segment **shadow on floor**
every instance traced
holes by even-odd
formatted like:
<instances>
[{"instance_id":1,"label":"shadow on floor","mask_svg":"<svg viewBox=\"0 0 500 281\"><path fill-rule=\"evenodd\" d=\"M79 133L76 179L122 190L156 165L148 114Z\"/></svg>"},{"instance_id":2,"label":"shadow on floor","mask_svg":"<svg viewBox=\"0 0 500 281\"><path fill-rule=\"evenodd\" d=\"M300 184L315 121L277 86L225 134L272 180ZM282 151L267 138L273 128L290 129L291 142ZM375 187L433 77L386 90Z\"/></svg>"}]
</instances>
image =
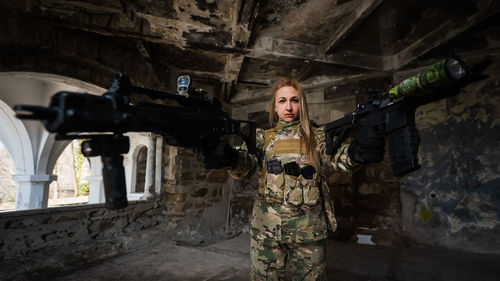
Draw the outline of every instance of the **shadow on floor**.
<instances>
[{"instance_id":1,"label":"shadow on floor","mask_svg":"<svg viewBox=\"0 0 500 281\"><path fill-rule=\"evenodd\" d=\"M500 280L500 256L483 254L461 252L443 249L410 247L398 250L386 247L362 245L345 242L329 241L327 250L328 256L328 268L329 280L348 281L397 281L446 281L450 280L465 281L495 281ZM68 275L49 279L60 281L86 280L90 281L167 280L230 280L234 281L248 280L249 272L249 234L219 243L204 247L189 247L176 245L166 242L153 248L147 248L118 257L110 259L85 269L76 271Z\"/></svg>"}]
</instances>

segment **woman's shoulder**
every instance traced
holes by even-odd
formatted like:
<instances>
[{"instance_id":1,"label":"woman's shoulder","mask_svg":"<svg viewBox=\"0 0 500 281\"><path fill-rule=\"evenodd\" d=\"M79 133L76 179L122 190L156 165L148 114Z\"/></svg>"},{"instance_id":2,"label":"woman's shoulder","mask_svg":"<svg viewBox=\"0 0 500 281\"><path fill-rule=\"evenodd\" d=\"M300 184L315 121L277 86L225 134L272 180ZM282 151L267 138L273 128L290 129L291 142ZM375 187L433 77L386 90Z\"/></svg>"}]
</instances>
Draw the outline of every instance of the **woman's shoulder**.
<instances>
[{"instance_id":1,"label":"woman's shoulder","mask_svg":"<svg viewBox=\"0 0 500 281\"><path fill-rule=\"evenodd\" d=\"M322 139L320 138L324 137L324 126L317 125L313 125L313 127L312 127L316 138L318 139Z\"/></svg>"},{"instance_id":2,"label":"woman's shoulder","mask_svg":"<svg viewBox=\"0 0 500 281\"><path fill-rule=\"evenodd\" d=\"M256 137L259 138L263 138L265 135L265 131L267 130L260 128L256 128Z\"/></svg>"},{"instance_id":3,"label":"woman's shoulder","mask_svg":"<svg viewBox=\"0 0 500 281\"><path fill-rule=\"evenodd\" d=\"M264 146L265 136L265 130L261 128L256 128L256 143L258 148L262 148Z\"/></svg>"}]
</instances>

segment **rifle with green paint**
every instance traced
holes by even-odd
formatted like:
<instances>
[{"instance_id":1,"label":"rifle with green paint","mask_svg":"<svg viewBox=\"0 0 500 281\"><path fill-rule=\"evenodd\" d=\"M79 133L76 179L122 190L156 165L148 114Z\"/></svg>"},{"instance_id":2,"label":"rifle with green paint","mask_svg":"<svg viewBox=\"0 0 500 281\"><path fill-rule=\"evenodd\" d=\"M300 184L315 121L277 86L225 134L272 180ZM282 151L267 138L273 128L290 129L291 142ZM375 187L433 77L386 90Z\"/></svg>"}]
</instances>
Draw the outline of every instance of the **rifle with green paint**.
<instances>
[{"instance_id":1,"label":"rifle with green paint","mask_svg":"<svg viewBox=\"0 0 500 281\"><path fill-rule=\"evenodd\" d=\"M339 119L325 125L326 147L327 154L333 155L350 131L359 127L365 128L361 131L369 137L387 137L389 148L390 159L393 175L402 176L420 168L417 155L418 147L418 138L415 123L415 112L417 107L445 97L458 94L461 88L466 85L483 79L488 76L478 74L478 69L483 68L489 63L485 61L470 69L457 55L435 63L426 71L408 78L389 90L385 96L379 97L376 93L368 104L358 104L356 111L350 113Z\"/></svg>"}]
</instances>

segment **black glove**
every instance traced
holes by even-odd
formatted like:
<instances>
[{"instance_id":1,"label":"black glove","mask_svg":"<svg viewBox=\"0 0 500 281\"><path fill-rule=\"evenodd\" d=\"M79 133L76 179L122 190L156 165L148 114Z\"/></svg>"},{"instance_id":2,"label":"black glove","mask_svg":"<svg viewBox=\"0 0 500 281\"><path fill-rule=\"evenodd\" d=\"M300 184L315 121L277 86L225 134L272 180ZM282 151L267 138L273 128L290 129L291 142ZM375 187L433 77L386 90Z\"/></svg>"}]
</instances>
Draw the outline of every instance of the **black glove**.
<instances>
[{"instance_id":1,"label":"black glove","mask_svg":"<svg viewBox=\"0 0 500 281\"><path fill-rule=\"evenodd\" d=\"M224 141L220 141L215 147L208 147L202 148L202 161L205 169L219 169L227 167L234 167L237 161L238 156L237 155L237 151L230 146Z\"/></svg>"},{"instance_id":2,"label":"black glove","mask_svg":"<svg viewBox=\"0 0 500 281\"><path fill-rule=\"evenodd\" d=\"M351 143L348 149L348 154L351 159L356 162L363 164L378 162L382 161L384 157L385 147L385 141L383 137L377 137L373 135L370 131L366 130L361 132L355 136L355 140Z\"/></svg>"}]
</instances>

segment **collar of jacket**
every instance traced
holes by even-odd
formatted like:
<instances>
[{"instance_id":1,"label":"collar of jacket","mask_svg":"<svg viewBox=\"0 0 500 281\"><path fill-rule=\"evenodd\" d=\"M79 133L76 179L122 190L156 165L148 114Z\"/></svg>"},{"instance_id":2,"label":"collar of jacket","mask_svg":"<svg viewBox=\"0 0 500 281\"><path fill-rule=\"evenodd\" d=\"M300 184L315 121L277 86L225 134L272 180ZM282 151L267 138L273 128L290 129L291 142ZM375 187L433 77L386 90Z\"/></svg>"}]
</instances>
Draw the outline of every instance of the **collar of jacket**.
<instances>
[{"instance_id":1,"label":"collar of jacket","mask_svg":"<svg viewBox=\"0 0 500 281\"><path fill-rule=\"evenodd\" d=\"M300 120L294 120L289 122L281 121L281 120L277 123L275 128L278 130L282 130L286 128L300 124Z\"/></svg>"}]
</instances>

